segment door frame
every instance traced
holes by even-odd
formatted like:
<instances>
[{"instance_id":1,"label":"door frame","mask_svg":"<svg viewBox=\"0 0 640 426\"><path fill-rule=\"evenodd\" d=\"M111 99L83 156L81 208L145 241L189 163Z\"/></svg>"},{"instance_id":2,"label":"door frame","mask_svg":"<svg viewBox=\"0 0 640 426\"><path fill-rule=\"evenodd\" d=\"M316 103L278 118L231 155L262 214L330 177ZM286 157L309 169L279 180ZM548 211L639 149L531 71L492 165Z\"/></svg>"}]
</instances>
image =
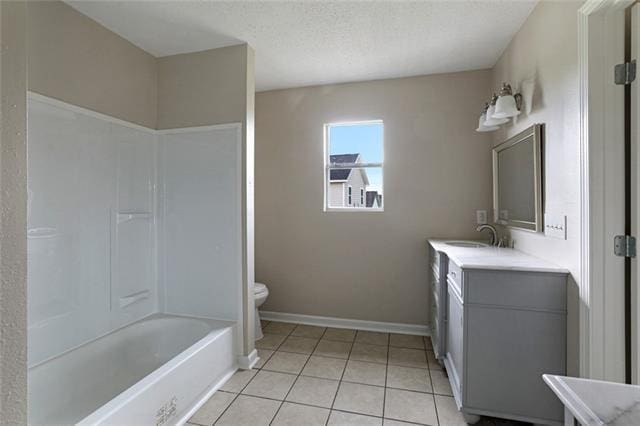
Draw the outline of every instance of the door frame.
<instances>
[{"instance_id":1,"label":"door frame","mask_svg":"<svg viewBox=\"0 0 640 426\"><path fill-rule=\"evenodd\" d=\"M587 0L578 12L578 46L580 130L580 210L581 218L580 281L579 285L580 303L580 350L580 376L591 378L623 382L625 377L624 316L624 284L624 258L613 255L613 235L625 234L624 161L624 88L613 84L613 65L624 61L624 11L634 0Z\"/></svg>"}]
</instances>

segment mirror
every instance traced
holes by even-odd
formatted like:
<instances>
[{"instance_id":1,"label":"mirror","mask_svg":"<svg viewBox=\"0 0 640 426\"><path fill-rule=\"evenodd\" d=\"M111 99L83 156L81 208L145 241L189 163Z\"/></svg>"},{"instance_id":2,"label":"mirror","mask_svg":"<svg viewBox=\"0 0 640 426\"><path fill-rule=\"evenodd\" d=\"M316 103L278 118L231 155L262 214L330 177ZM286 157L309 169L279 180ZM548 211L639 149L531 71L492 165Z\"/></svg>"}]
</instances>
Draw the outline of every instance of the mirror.
<instances>
[{"instance_id":1,"label":"mirror","mask_svg":"<svg viewBox=\"0 0 640 426\"><path fill-rule=\"evenodd\" d=\"M494 221L499 224L537 232L543 232L542 215L542 186L541 143L543 125L535 124L524 131L493 148L493 195Z\"/></svg>"}]
</instances>

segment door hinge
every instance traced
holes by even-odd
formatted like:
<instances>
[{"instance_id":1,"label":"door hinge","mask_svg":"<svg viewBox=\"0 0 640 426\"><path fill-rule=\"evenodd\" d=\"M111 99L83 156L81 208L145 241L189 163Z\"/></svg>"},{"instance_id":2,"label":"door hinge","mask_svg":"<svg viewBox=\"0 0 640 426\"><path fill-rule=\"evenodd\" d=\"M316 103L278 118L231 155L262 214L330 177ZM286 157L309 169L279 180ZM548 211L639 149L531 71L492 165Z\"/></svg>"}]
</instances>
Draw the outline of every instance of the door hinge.
<instances>
[{"instance_id":1,"label":"door hinge","mask_svg":"<svg viewBox=\"0 0 640 426\"><path fill-rule=\"evenodd\" d=\"M630 84L635 80L636 76L636 60L632 60L631 62L626 62L621 64L615 65L614 70L614 80L615 84L620 85L626 85Z\"/></svg>"},{"instance_id":2,"label":"door hinge","mask_svg":"<svg viewBox=\"0 0 640 426\"><path fill-rule=\"evenodd\" d=\"M628 235L619 235L614 237L614 254L617 256L635 258L636 256L636 238L632 236Z\"/></svg>"}]
</instances>

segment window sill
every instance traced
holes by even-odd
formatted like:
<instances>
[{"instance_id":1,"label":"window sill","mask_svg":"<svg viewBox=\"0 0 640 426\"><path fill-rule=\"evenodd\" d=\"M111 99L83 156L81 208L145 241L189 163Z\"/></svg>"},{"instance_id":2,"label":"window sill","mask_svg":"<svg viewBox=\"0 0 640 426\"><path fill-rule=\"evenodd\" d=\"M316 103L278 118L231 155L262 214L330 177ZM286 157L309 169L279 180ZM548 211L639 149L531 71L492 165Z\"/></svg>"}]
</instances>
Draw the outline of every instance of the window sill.
<instances>
[{"instance_id":1,"label":"window sill","mask_svg":"<svg viewBox=\"0 0 640 426\"><path fill-rule=\"evenodd\" d=\"M360 212L358 213L367 212L384 212L384 208L359 208L351 207L353 208L333 207L325 207L324 212Z\"/></svg>"}]
</instances>

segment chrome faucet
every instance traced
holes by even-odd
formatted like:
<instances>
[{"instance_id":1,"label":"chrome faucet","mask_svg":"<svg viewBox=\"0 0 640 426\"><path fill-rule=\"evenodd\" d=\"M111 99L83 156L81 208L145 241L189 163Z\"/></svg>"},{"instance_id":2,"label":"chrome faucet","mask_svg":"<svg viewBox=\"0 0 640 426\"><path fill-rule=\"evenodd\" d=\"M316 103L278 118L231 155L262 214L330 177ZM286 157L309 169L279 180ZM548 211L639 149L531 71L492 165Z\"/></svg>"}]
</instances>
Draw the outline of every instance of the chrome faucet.
<instances>
[{"instance_id":1,"label":"chrome faucet","mask_svg":"<svg viewBox=\"0 0 640 426\"><path fill-rule=\"evenodd\" d=\"M486 229L490 231L491 232L491 236L490 245L492 246L496 245L497 241L498 241L496 228L494 226L487 224L481 224L483 225L479 225L476 229L476 231L480 232Z\"/></svg>"}]
</instances>

